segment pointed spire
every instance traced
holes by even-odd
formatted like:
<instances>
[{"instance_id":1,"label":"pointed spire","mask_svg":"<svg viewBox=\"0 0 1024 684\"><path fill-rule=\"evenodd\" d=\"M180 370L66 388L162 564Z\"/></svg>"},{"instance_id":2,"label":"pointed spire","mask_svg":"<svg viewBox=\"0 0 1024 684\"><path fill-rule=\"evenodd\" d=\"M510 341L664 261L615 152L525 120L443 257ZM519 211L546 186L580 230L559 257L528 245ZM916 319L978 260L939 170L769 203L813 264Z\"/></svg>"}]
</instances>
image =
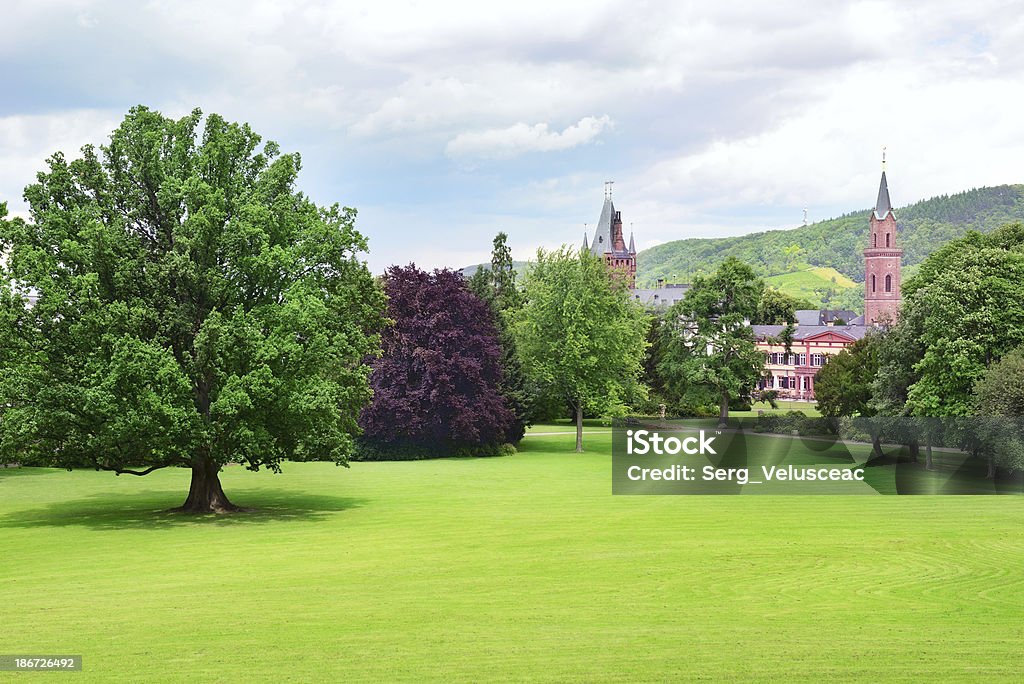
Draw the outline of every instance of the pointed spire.
<instances>
[{"instance_id":1,"label":"pointed spire","mask_svg":"<svg viewBox=\"0 0 1024 684\"><path fill-rule=\"evenodd\" d=\"M881 220L885 218L892 210L887 184L886 174L883 169L881 177L878 195L875 208L875 215L877 219Z\"/></svg>"},{"instance_id":2,"label":"pointed spire","mask_svg":"<svg viewBox=\"0 0 1024 684\"><path fill-rule=\"evenodd\" d=\"M636 251L633 233L631 229L631 232L628 250L630 254L636 254Z\"/></svg>"},{"instance_id":3,"label":"pointed spire","mask_svg":"<svg viewBox=\"0 0 1024 684\"><path fill-rule=\"evenodd\" d=\"M586 251L589 250L587 234L586 227L586 223L585 226L584 237L583 242L582 251Z\"/></svg>"}]
</instances>

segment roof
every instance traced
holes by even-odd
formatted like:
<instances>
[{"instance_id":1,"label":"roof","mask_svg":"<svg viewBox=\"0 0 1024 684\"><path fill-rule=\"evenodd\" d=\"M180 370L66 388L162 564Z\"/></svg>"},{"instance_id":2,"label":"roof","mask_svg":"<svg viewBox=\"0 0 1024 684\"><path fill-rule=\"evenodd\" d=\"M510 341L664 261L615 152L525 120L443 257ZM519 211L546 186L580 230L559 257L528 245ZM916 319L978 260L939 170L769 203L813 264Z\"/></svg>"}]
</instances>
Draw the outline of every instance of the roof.
<instances>
[{"instance_id":1,"label":"roof","mask_svg":"<svg viewBox=\"0 0 1024 684\"><path fill-rule=\"evenodd\" d=\"M593 240L590 245L590 250L593 255L602 255L606 252L612 251L612 234L613 228L612 224L615 213L615 209L610 197L606 197L604 203L594 234Z\"/></svg>"},{"instance_id":2,"label":"roof","mask_svg":"<svg viewBox=\"0 0 1024 684\"><path fill-rule=\"evenodd\" d=\"M834 310L823 309L819 310L799 310L795 311L796 324L801 325L827 325L839 319L846 323L851 323L858 315L853 310Z\"/></svg>"},{"instance_id":3,"label":"roof","mask_svg":"<svg viewBox=\"0 0 1024 684\"><path fill-rule=\"evenodd\" d=\"M670 284L663 287L657 288L635 289L631 291L632 298L646 307L666 307L682 300L690 286L687 284Z\"/></svg>"},{"instance_id":4,"label":"roof","mask_svg":"<svg viewBox=\"0 0 1024 684\"><path fill-rule=\"evenodd\" d=\"M858 340L866 336L873 328L872 326L860 325L796 325L793 337L794 341L804 340L828 332L838 333L854 340ZM758 339L764 339L770 337L778 337L787 326L781 325L755 325L751 328Z\"/></svg>"},{"instance_id":5,"label":"roof","mask_svg":"<svg viewBox=\"0 0 1024 684\"><path fill-rule=\"evenodd\" d=\"M632 231L631 232L628 250L631 255L636 253L634 238Z\"/></svg>"},{"instance_id":6,"label":"roof","mask_svg":"<svg viewBox=\"0 0 1024 684\"><path fill-rule=\"evenodd\" d=\"M885 171L883 170L881 177L878 195L874 212L877 219L882 220L890 213L892 209L887 185L887 181Z\"/></svg>"}]
</instances>

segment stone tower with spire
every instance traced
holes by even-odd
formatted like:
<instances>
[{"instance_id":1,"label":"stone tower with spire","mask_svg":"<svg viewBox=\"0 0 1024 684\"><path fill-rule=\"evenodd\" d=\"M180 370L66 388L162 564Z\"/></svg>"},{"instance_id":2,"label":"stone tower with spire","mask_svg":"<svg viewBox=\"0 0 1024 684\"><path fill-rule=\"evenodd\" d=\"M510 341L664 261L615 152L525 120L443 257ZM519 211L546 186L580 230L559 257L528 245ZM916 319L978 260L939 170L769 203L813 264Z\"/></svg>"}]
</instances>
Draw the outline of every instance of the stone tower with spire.
<instances>
[{"instance_id":1,"label":"stone tower with spire","mask_svg":"<svg viewBox=\"0 0 1024 684\"><path fill-rule=\"evenodd\" d=\"M636 251L634 238L631 232L628 247L625 242L621 217L621 212L615 209L611 196L611 182L606 182L604 204L594 233L593 240L589 242L586 233L584 234L583 249L588 250L594 255L603 257L607 267L625 280L629 289L634 289L636 280Z\"/></svg>"},{"instance_id":2,"label":"stone tower with spire","mask_svg":"<svg viewBox=\"0 0 1024 684\"><path fill-rule=\"evenodd\" d=\"M865 263L865 307L864 322L869 325L894 323L901 303L900 284L900 270L903 251L897 244L897 223L893 213L887 185L885 166L885 155L883 150L882 174L875 207L870 217L869 243L864 251Z\"/></svg>"}]
</instances>

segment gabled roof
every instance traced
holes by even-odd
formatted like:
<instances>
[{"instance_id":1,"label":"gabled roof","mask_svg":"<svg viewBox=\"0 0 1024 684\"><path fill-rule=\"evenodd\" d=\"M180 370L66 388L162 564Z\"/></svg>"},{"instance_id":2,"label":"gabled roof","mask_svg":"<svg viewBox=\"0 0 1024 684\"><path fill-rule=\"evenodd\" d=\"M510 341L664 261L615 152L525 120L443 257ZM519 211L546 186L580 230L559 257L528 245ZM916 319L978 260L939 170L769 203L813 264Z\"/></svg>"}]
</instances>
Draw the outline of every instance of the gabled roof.
<instances>
[{"instance_id":1,"label":"gabled roof","mask_svg":"<svg viewBox=\"0 0 1024 684\"><path fill-rule=\"evenodd\" d=\"M892 210L889 194L887 186L887 181L885 171L883 171L881 177L879 190L874 213L876 218L880 220L884 219Z\"/></svg>"},{"instance_id":2,"label":"gabled roof","mask_svg":"<svg viewBox=\"0 0 1024 684\"><path fill-rule=\"evenodd\" d=\"M793 341L805 341L830 333L847 338L852 341L863 338L872 328L871 326L859 325L828 326L824 325L797 325L793 335ZM782 325L752 325L752 329L756 337L761 340L771 337L778 337L786 327Z\"/></svg>"}]
</instances>

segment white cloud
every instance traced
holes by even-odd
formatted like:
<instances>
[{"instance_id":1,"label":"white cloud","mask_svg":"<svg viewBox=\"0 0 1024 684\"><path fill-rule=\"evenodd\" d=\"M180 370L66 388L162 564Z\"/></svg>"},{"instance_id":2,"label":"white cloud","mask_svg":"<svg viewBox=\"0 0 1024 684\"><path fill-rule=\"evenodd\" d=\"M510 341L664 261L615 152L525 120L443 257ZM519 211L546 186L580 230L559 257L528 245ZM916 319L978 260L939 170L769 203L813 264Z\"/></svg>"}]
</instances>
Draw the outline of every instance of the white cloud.
<instances>
[{"instance_id":1,"label":"white cloud","mask_svg":"<svg viewBox=\"0 0 1024 684\"><path fill-rule=\"evenodd\" d=\"M600 117L587 116L559 132L550 130L548 123L529 125L521 122L505 128L462 133L451 140L446 147L446 155L456 158L508 158L531 152L545 152L566 150L592 142L600 133L613 125L609 116L605 115Z\"/></svg>"},{"instance_id":2,"label":"white cloud","mask_svg":"<svg viewBox=\"0 0 1024 684\"><path fill-rule=\"evenodd\" d=\"M299 186L322 202L342 201L368 210L374 268L415 257L425 265L485 259L495 229L505 229L516 248L575 241L600 210L602 179L616 179L616 200L644 246L661 239L729 234L797 222L803 205L818 213L866 206L874 197L880 144L889 145L892 198L899 204L980 184L1021 181L1023 151L1018 122L1024 103L1024 17L1011 2L976 0L726 3L525 0L511 4L374 0L263 0L112 2L100 0L48 0L44 3L14 3L0 27L0 196L17 212L22 189L54 149L73 154L83 142L102 143L129 106L141 102L177 116L197 106L251 123L258 132L304 154L305 169ZM497 158L516 160L478 170L475 161ZM444 216L427 229L425 217Z\"/></svg>"},{"instance_id":3,"label":"white cloud","mask_svg":"<svg viewBox=\"0 0 1024 684\"><path fill-rule=\"evenodd\" d=\"M115 128L119 115L110 112L90 110L73 110L59 113L3 116L0 120L0 202L7 202L11 215L26 216L27 207L21 198L23 188L35 180L35 174L46 169L45 160L55 152L62 151L69 160L78 157L80 148L87 143L98 145L106 143L110 133Z\"/></svg>"}]
</instances>

